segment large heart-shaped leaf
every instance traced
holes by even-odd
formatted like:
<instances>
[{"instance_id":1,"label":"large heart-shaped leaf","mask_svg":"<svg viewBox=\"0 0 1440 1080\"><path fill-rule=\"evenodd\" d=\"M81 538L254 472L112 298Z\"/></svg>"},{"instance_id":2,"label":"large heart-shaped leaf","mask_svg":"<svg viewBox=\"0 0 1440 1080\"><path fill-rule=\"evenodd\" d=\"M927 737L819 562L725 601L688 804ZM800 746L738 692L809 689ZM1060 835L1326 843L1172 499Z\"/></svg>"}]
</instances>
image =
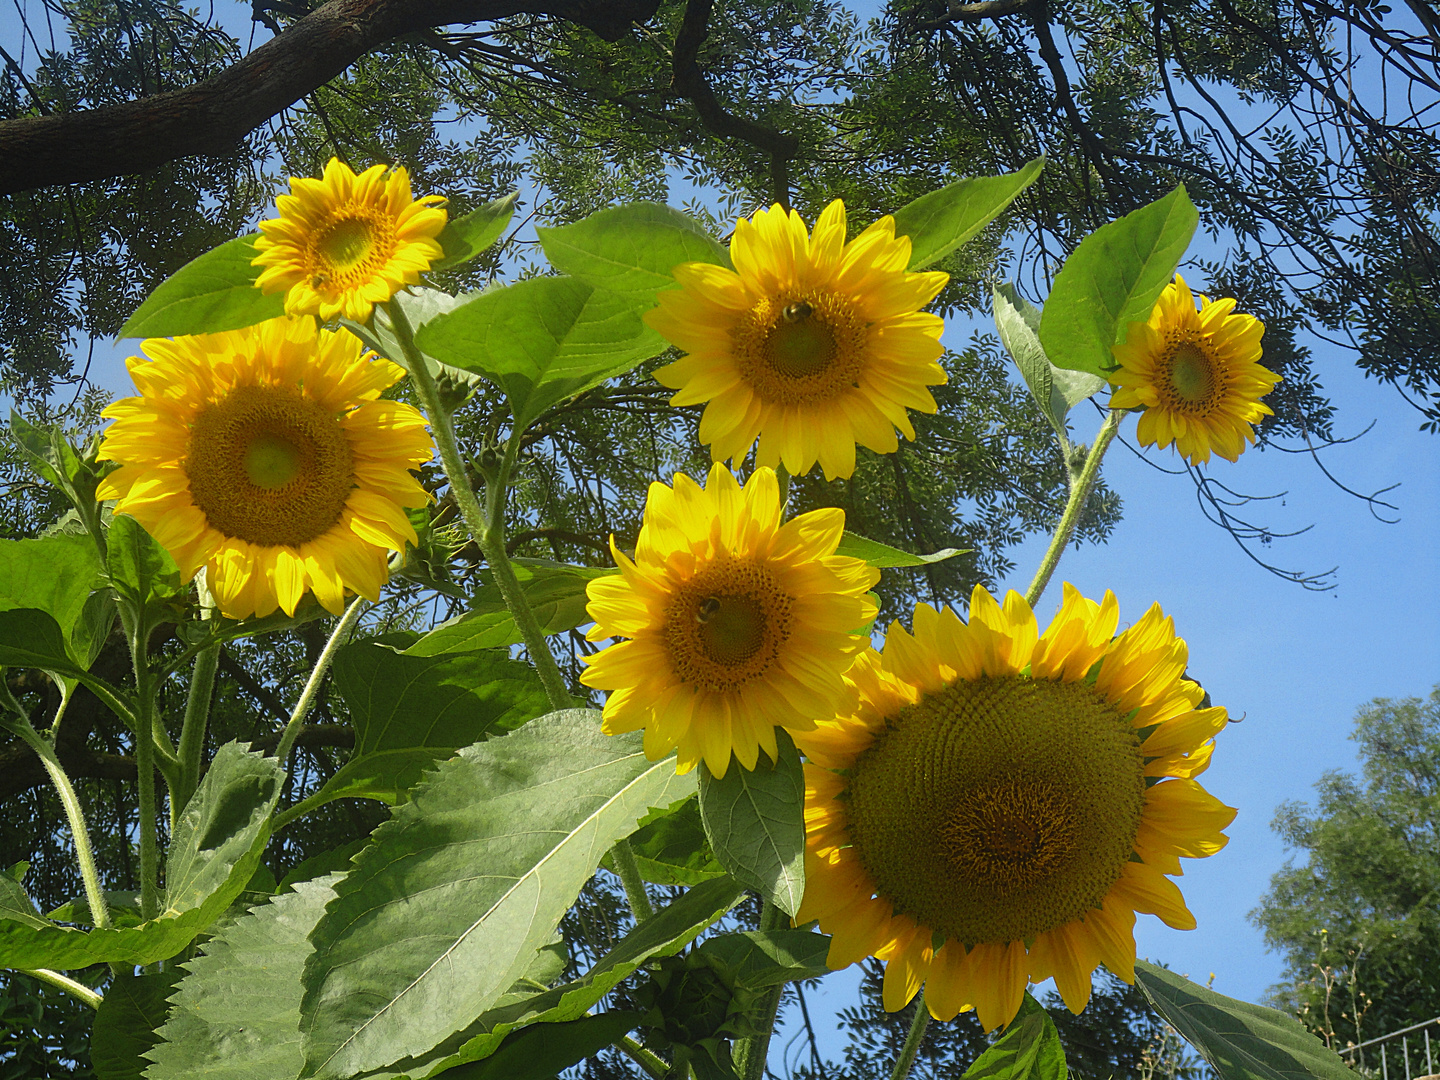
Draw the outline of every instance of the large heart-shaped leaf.
<instances>
[{"instance_id":1,"label":"large heart-shaped leaf","mask_svg":"<svg viewBox=\"0 0 1440 1080\"><path fill-rule=\"evenodd\" d=\"M476 1020L521 975L538 948L545 944L608 848L631 832L650 807L674 803L693 790L694 778L676 775L674 761L648 761L640 734L604 736L595 710L564 710L469 748L440 766L375 834L374 842L360 853L312 937L317 950L306 965L302 1028L306 1041L306 1075L344 1078L423 1053Z\"/></svg>"},{"instance_id":2,"label":"large heart-shaped leaf","mask_svg":"<svg viewBox=\"0 0 1440 1080\"><path fill-rule=\"evenodd\" d=\"M642 201L602 210L578 222L557 228L537 228L537 235L549 261L558 270L596 289L629 295L642 301L642 309L652 306L655 292L676 285L671 272L674 266L691 261L728 265L727 253L697 221L682 212L661 204Z\"/></svg>"},{"instance_id":3,"label":"large heart-shaped leaf","mask_svg":"<svg viewBox=\"0 0 1440 1080\"><path fill-rule=\"evenodd\" d=\"M127 973L114 978L106 992L96 1015L90 1042L90 1052L96 1080L140 1080L148 1064L144 1056L159 1040L158 1030L165 1021L168 997L184 972L173 969L164 972L136 975Z\"/></svg>"},{"instance_id":4,"label":"large heart-shaped leaf","mask_svg":"<svg viewBox=\"0 0 1440 1080\"><path fill-rule=\"evenodd\" d=\"M898 210L894 215L896 236L909 236L912 247L908 270L915 271L930 265L957 249L976 235L1009 206L1018 195L1036 181L1043 167L1044 158L1037 158L1015 173L991 177L966 178L922 196Z\"/></svg>"},{"instance_id":5,"label":"large heart-shaped leaf","mask_svg":"<svg viewBox=\"0 0 1440 1080\"><path fill-rule=\"evenodd\" d=\"M258 234L249 234L221 245L186 264L155 288L119 331L119 338L160 337L216 332L246 327L284 314L284 292L265 294L254 285L262 269L250 263L258 253L255 244Z\"/></svg>"},{"instance_id":6,"label":"large heart-shaped leaf","mask_svg":"<svg viewBox=\"0 0 1440 1080\"><path fill-rule=\"evenodd\" d=\"M39 539L0 542L0 611L19 609L37 609L50 615L59 629L66 655L82 667L88 667L90 659L90 635L83 626L86 604L97 581L99 562L94 541L89 535L59 533Z\"/></svg>"}]
</instances>

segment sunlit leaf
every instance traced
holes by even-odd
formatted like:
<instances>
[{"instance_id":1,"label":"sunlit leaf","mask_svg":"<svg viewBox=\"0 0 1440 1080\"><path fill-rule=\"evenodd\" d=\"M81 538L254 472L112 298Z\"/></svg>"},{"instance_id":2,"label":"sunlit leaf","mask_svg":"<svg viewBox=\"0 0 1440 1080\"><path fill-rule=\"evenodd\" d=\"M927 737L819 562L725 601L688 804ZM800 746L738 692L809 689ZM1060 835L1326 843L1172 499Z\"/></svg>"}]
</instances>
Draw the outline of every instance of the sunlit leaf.
<instances>
[{"instance_id":1,"label":"sunlit leaf","mask_svg":"<svg viewBox=\"0 0 1440 1080\"><path fill-rule=\"evenodd\" d=\"M255 244L258 234L249 234L221 245L186 264L155 288L119 331L118 338L159 337L216 332L246 327L284 314L284 291L266 294L254 285L262 269L250 263L258 253Z\"/></svg>"},{"instance_id":2,"label":"sunlit leaf","mask_svg":"<svg viewBox=\"0 0 1440 1080\"><path fill-rule=\"evenodd\" d=\"M931 554L919 555L909 553L847 531L843 535L835 554L862 559L875 568L914 567L936 563L970 552L962 549L945 548Z\"/></svg>"},{"instance_id":3,"label":"sunlit leaf","mask_svg":"<svg viewBox=\"0 0 1440 1080\"><path fill-rule=\"evenodd\" d=\"M1041 313L1010 285L1002 283L993 292L993 315L1001 341L1015 362L1037 405L1067 449L1070 445L1066 417L1072 407L1106 387L1106 380L1087 372L1055 367L1048 359L1039 340Z\"/></svg>"},{"instance_id":4,"label":"sunlit leaf","mask_svg":"<svg viewBox=\"0 0 1440 1080\"><path fill-rule=\"evenodd\" d=\"M558 270L596 289L634 296L644 301L641 310L652 305L655 292L676 285L671 273L674 266L691 261L728 265L728 254L697 221L677 209L653 202L637 202L602 210L578 222L556 228L537 228L537 234L549 261Z\"/></svg>"},{"instance_id":5,"label":"sunlit leaf","mask_svg":"<svg viewBox=\"0 0 1440 1080\"><path fill-rule=\"evenodd\" d=\"M912 246L908 270L916 271L932 264L966 243L997 217L1027 188L1038 178L1044 164L1044 158L1037 158L1015 173L991 177L967 178L923 195L894 213L896 236L909 236Z\"/></svg>"},{"instance_id":6,"label":"sunlit leaf","mask_svg":"<svg viewBox=\"0 0 1440 1080\"><path fill-rule=\"evenodd\" d=\"M502 234L512 218L519 192L515 191L503 197L489 202L461 217L448 220L438 239L444 253L444 257L432 264L431 269L441 269L465 262L491 247Z\"/></svg>"}]
</instances>

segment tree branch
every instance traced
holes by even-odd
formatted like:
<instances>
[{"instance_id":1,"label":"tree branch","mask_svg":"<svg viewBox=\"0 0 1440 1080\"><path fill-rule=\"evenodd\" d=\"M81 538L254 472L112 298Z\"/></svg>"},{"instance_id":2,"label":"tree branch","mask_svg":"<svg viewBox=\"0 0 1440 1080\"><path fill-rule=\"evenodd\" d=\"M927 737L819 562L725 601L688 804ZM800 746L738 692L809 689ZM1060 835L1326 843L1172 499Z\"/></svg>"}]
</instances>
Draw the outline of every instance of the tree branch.
<instances>
[{"instance_id":1,"label":"tree branch","mask_svg":"<svg viewBox=\"0 0 1440 1080\"><path fill-rule=\"evenodd\" d=\"M977 2L965 3L950 0L944 15L921 22L920 26L927 29L938 29L951 23L960 22L973 23L1024 12L1034 4L1037 0L981 0Z\"/></svg>"},{"instance_id":2,"label":"tree branch","mask_svg":"<svg viewBox=\"0 0 1440 1080\"><path fill-rule=\"evenodd\" d=\"M659 0L429 0L330 0L225 70L187 88L88 110L0 122L0 194L141 172L187 155L228 153L248 133L338 75L367 52L398 37L443 25L491 20L527 13L562 18L584 26L606 40L619 40L634 22L649 19Z\"/></svg>"},{"instance_id":3,"label":"tree branch","mask_svg":"<svg viewBox=\"0 0 1440 1080\"><path fill-rule=\"evenodd\" d=\"M788 210L790 203L789 194L788 163L799 152L798 138L728 112L721 104L706 80L697 60L699 49L707 36L713 0L688 0L672 56L672 83L676 90L693 103L705 127L717 136L741 139L770 155L775 201Z\"/></svg>"}]
</instances>

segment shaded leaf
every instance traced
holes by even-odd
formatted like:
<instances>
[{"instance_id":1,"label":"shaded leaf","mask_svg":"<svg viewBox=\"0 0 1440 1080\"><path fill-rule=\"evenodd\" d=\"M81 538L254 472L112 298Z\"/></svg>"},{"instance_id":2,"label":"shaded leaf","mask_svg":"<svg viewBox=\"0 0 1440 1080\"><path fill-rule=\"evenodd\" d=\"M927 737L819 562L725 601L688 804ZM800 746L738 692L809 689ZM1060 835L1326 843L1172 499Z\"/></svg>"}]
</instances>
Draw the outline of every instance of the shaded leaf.
<instances>
[{"instance_id":1,"label":"shaded leaf","mask_svg":"<svg viewBox=\"0 0 1440 1080\"><path fill-rule=\"evenodd\" d=\"M723 778L716 779L702 762L700 770L699 806L704 827L717 860L740 883L753 889L792 917L798 909L804 892L804 781L799 755L786 731L776 729L780 761L773 766L762 752L755 770L745 770L733 758Z\"/></svg>"},{"instance_id":2,"label":"shaded leaf","mask_svg":"<svg viewBox=\"0 0 1440 1080\"><path fill-rule=\"evenodd\" d=\"M964 1074L965 1080L1066 1080L1067 1071L1063 1049L1053 1022L1043 1007L1027 992L1024 997L1020 1011L1002 1036L979 1057Z\"/></svg>"},{"instance_id":3,"label":"shaded leaf","mask_svg":"<svg viewBox=\"0 0 1440 1080\"><path fill-rule=\"evenodd\" d=\"M1058 367L1083 371L1102 378L1115 366L1111 348L1122 339L1130 322L1147 320L1162 290L1170 282L1198 224L1198 213L1182 185L1169 195L1104 226L1082 240L1059 271L1042 313L1039 336L1048 359Z\"/></svg>"},{"instance_id":4,"label":"shaded leaf","mask_svg":"<svg viewBox=\"0 0 1440 1080\"><path fill-rule=\"evenodd\" d=\"M445 268L468 261L492 246L503 233L512 217L520 192L514 191L501 198L488 202L464 216L448 220L438 239L444 253L443 257L431 265L432 270Z\"/></svg>"},{"instance_id":5,"label":"shaded leaf","mask_svg":"<svg viewBox=\"0 0 1440 1080\"><path fill-rule=\"evenodd\" d=\"M847 531L843 535L835 554L862 559L875 568L910 567L926 565L970 553L966 550L948 548L926 555L914 555Z\"/></svg>"},{"instance_id":6,"label":"shaded leaf","mask_svg":"<svg viewBox=\"0 0 1440 1080\"><path fill-rule=\"evenodd\" d=\"M306 1037L307 1075L345 1077L426 1052L479 1017L522 975L539 947L545 944L610 845L629 834L651 806L673 803L693 789L693 777L676 775L674 761L647 761L640 735L604 736L594 710L564 710L531 722L513 733L469 747L440 765L377 832L337 891L338 895L311 936L317 949L306 965L302 1028Z\"/></svg>"},{"instance_id":7,"label":"shaded leaf","mask_svg":"<svg viewBox=\"0 0 1440 1080\"><path fill-rule=\"evenodd\" d=\"M254 243L259 234L248 234L219 246L189 262L155 288L119 331L118 338L159 337L216 332L241 328L284 315L284 291L264 295L254 284L262 269L250 264L258 253Z\"/></svg>"},{"instance_id":8,"label":"shaded leaf","mask_svg":"<svg viewBox=\"0 0 1440 1080\"><path fill-rule=\"evenodd\" d=\"M68 645L67 653L79 666L88 667L90 659L91 629L84 625L87 604L99 572L99 559L94 541L88 535L54 534L43 538L0 542L0 610L37 609L52 615Z\"/></svg>"},{"instance_id":9,"label":"shaded leaf","mask_svg":"<svg viewBox=\"0 0 1440 1080\"><path fill-rule=\"evenodd\" d=\"M894 213L896 235L910 237L912 250L908 270L913 271L923 269L949 254L971 239L1008 207L1014 199L1038 179L1044 164L1044 158L1036 158L1017 172L993 177L966 178L924 195Z\"/></svg>"},{"instance_id":10,"label":"shaded leaf","mask_svg":"<svg viewBox=\"0 0 1440 1080\"><path fill-rule=\"evenodd\" d=\"M156 609L179 596L183 589L178 566L169 552L152 537L136 519L126 514L118 514L111 522L107 539L110 578L117 591L142 608Z\"/></svg>"},{"instance_id":11,"label":"shaded leaf","mask_svg":"<svg viewBox=\"0 0 1440 1080\"><path fill-rule=\"evenodd\" d=\"M805 930L760 931L756 930L717 935L705 941L695 950L724 965L741 985L753 987L765 987L828 974L830 970L826 963L830 942L829 936Z\"/></svg>"},{"instance_id":12,"label":"shaded leaf","mask_svg":"<svg viewBox=\"0 0 1440 1080\"><path fill-rule=\"evenodd\" d=\"M1222 1080L1300 1080L1304 1078L1354 1080L1356 1074L1331 1050L1293 1018L1275 1010L1229 998L1151 963L1136 961L1136 979L1155 1010L1201 1053Z\"/></svg>"},{"instance_id":13,"label":"shaded leaf","mask_svg":"<svg viewBox=\"0 0 1440 1080\"><path fill-rule=\"evenodd\" d=\"M524 1028L507 1036L498 1049L486 1058L458 1066L442 1074L451 1080L550 1080L564 1070L597 1053L639 1025L643 1015L637 1012L611 1011L574 1020Z\"/></svg>"},{"instance_id":14,"label":"shaded leaf","mask_svg":"<svg viewBox=\"0 0 1440 1080\"><path fill-rule=\"evenodd\" d=\"M64 677L74 678L83 674L83 669L72 660L63 631L49 612L28 608L0 610L0 666L30 667L39 668Z\"/></svg>"},{"instance_id":15,"label":"shaded leaf","mask_svg":"<svg viewBox=\"0 0 1440 1080\"><path fill-rule=\"evenodd\" d=\"M1067 452L1070 444L1066 417L1070 408L1104 388L1108 382L1097 375L1065 368L1057 368L1049 361L1039 340L1040 311L1007 283L995 288L993 296L993 315L1001 341L1014 361L1041 412L1050 423Z\"/></svg>"},{"instance_id":16,"label":"shaded leaf","mask_svg":"<svg viewBox=\"0 0 1440 1080\"><path fill-rule=\"evenodd\" d=\"M10 414L10 426L13 437L26 462L36 474L74 499L76 490L75 483L82 469L81 460L69 444L61 426L53 425L43 428L33 424L12 408Z\"/></svg>"},{"instance_id":17,"label":"shaded leaf","mask_svg":"<svg viewBox=\"0 0 1440 1080\"><path fill-rule=\"evenodd\" d=\"M642 877L649 882L668 886L694 885L704 880L722 875L726 872L715 858L704 831L697 799L691 798L668 810L652 814L628 840Z\"/></svg>"},{"instance_id":18,"label":"shaded leaf","mask_svg":"<svg viewBox=\"0 0 1440 1080\"><path fill-rule=\"evenodd\" d=\"M662 204L642 201L601 210L578 222L555 228L537 228L536 233L550 263L558 270L596 289L633 296L644 301L641 311L653 305L655 292L676 284L671 272L674 266L691 261L728 265L728 253L697 221L682 212Z\"/></svg>"},{"instance_id":19,"label":"shaded leaf","mask_svg":"<svg viewBox=\"0 0 1440 1080\"><path fill-rule=\"evenodd\" d=\"M96 1014L90 1042L90 1051L96 1080L140 1080L149 1063L144 1056L159 1039L158 1030L165 1021L170 993L183 974L179 969L173 969L161 973L117 976L111 983Z\"/></svg>"}]
</instances>

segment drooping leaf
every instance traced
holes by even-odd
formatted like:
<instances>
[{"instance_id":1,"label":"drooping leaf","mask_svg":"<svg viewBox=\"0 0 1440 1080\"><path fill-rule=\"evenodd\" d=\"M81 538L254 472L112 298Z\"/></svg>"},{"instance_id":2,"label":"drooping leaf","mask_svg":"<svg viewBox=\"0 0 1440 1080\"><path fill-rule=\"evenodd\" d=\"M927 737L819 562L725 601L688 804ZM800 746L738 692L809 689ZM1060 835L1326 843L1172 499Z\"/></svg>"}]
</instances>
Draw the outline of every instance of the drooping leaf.
<instances>
[{"instance_id":1,"label":"drooping leaf","mask_svg":"<svg viewBox=\"0 0 1440 1080\"><path fill-rule=\"evenodd\" d=\"M547 697L533 668L495 650L427 657L407 655L373 642L347 646L337 654L333 668L336 686L349 708L356 733L353 755L318 792L320 802L343 797L367 797L393 804L403 802L428 768L489 734L509 730L547 711Z\"/></svg>"},{"instance_id":2,"label":"drooping leaf","mask_svg":"<svg viewBox=\"0 0 1440 1080\"><path fill-rule=\"evenodd\" d=\"M258 252L254 244L259 234L251 234L229 241L192 260L156 287L120 330L119 338L159 337L216 332L246 327L284 314L284 292L265 294L254 285L262 268L250 265Z\"/></svg>"},{"instance_id":3,"label":"drooping leaf","mask_svg":"<svg viewBox=\"0 0 1440 1080\"><path fill-rule=\"evenodd\" d=\"M628 840L642 877L648 882L671 886L693 886L704 880L724 875L725 870L715 858L704 831L697 799L692 798L684 801L677 807L653 814Z\"/></svg>"},{"instance_id":4,"label":"drooping leaf","mask_svg":"<svg viewBox=\"0 0 1440 1080\"><path fill-rule=\"evenodd\" d=\"M572 277L543 277L521 281L477 295L448 313L431 318L416 334L417 346L445 363L483 375L501 387L508 398L517 431L526 428L549 407L624 372L667 347L663 339L639 319L645 306L632 298L598 290Z\"/></svg>"},{"instance_id":5,"label":"drooping leaf","mask_svg":"<svg viewBox=\"0 0 1440 1080\"><path fill-rule=\"evenodd\" d=\"M304 1061L299 1027L303 964L314 949L307 937L334 896L333 886L340 874L298 883L295 888L247 911L204 945L203 954L181 966L188 972L175 995L168 1020L158 1033L162 1040L149 1051L151 1080L290 1080L299 1075Z\"/></svg>"},{"instance_id":6,"label":"drooping leaf","mask_svg":"<svg viewBox=\"0 0 1440 1080\"><path fill-rule=\"evenodd\" d=\"M48 612L30 608L19 608L11 610L0 610L0 666L31 667L42 669L63 677L74 678L81 676L85 671L71 658L64 633L60 626Z\"/></svg>"},{"instance_id":7,"label":"drooping leaf","mask_svg":"<svg viewBox=\"0 0 1440 1080\"><path fill-rule=\"evenodd\" d=\"M126 514L119 514L113 518L108 534L108 566L111 580L117 591L137 605L148 609L159 610L180 595L183 589L178 566L169 552L152 537L136 519Z\"/></svg>"},{"instance_id":8,"label":"drooping leaf","mask_svg":"<svg viewBox=\"0 0 1440 1080\"><path fill-rule=\"evenodd\" d=\"M843 535L835 554L862 559L875 568L904 567L915 567L939 562L950 558L970 553L966 550L946 548L930 554L922 555L911 554L847 531Z\"/></svg>"},{"instance_id":9,"label":"drooping leaf","mask_svg":"<svg viewBox=\"0 0 1440 1080\"><path fill-rule=\"evenodd\" d=\"M96 1080L140 1080L149 1063L144 1056L159 1039L158 1029L164 1024L168 1008L167 1000L183 973L176 968L161 973L117 976L111 983L105 994L95 1018L89 1046Z\"/></svg>"},{"instance_id":10,"label":"drooping leaf","mask_svg":"<svg viewBox=\"0 0 1440 1080\"><path fill-rule=\"evenodd\" d=\"M910 236L912 249L908 270L916 271L934 263L969 241L1009 206L1018 195L1036 181L1044 165L1044 158L1036 158L1017 172L998 176L963 179L920 197L898 210L894 215L896 236Z\"/></svg>"},{"instance_id":11,"label":"drooping leaf","mask_svg":"<svg viewBox=\"0 0 1440 1080\"><path fill-rule=\"evenodd\" d=\"M432 772L362 851L313 935L316 951L306 965L302 1028L306 1038L307 1075L338 1077L369 1071L421 1053L474 1022L520 976L539 947L545 944L610 845L629 834L651 806L672 804L693 789L693 777L676 775L673 761L650 762L638 734L611 737L601 734L598 711L565 709L503 736L467 748Z\"/></svg>"},{"instance_id":12,"label":"drooping leaf","mask_svg":"<svg viewBox=\"0 0 1440 1080\"><path fill-rule=\"evenodd\" d=\"M830 944L829 936L804 930L777 930L773 931L744 931L719 935L707 939L695 950L724 965L741 985L756 987L774 986L787 982L822 976L829 972L826 960Z\"/></svg>"},{"instance_id":13,"label":"drooping leaf","mask_svg":"<svg viewBox=\"0 0 1440 1080\"><path fill-rule=\"evenodd\" d=\"M1002 1037L989 1047L965 1072L963 1080L1066 1080L1067 1071L1063 1049L1053 1022L1046 1011L1026 992L1019 1012Z\"/></svg>"},{"instance_id":14,"label":"drooping leaf","mask_svg":"<svg viewBox=\"0 0 1440 1080\"><path fill-rule=\"evenodd\" d=\"M798 753L786 732L776 729L780 761L772 765L762 751L755 770L745 770L733 759L723 778L716 779L702 763L700 770L699 806L705 830L717 860L736 879L793 917L804 893L804 780Z\"/></svg>"},{"instance_id":15,"label":"drooping leaf","mask_svg":"<svg viewBox=\"0 0 1440 1080\"><path fill-rule=\"evenodd\" d=\"M639 1025L643 1015L637 1012L612 1011L568 1021L524 1028L509 1035L492 1055L481 1060L460 1065L441 1074L451 1080L550 1080L569 1067L597 1053Z\"/></svg>"},{"instance_id":16,"label":"drooping leaf","mask_svg":"<svg viewBox=\"0 0 1440 1080\"><path fill-rule=\"evenodd\" d=\"M728 265L727 253L696 220L678 210L653 202L636 202L599 211L578 222L556 228L537 228L537 235L549 261L558 270L598 290L624 294L643 300L642 310L652 306L655 292L676 285L671 268L688 261Z\"/></svg>"},{"instance_id":17,"label":"drooping leaf","mask_svg":"<svg viewBox=\"0 0 1440 1080\"><path fill-rule=\"evenodd\" d=\"M995 289L993 296L993 316L1002 342L1016 364L1041 412L1050 423L1065 448L1070 446L1066 417L1070 408L1107 386L1105 379L1087 372L1055 367L1048 359L1039 340L1041 313L1010 285L1002 284Z\"/></svg>"},{"instance_id":18,"label":"drooping leaf","mask_svg":"<svg viewBox=\"0 0 1440 1080\"><path fill-rule=\"evenodd\" d=\"M512 217L520 192L514 191L503 197L489 202L463 216L449 220L438 238L445 255L432 265L431 269L440 269L460 264L473 258L492 246L503 233Z\"/></svg>"},{"instance_id":19,"label":"drooping leaf","mask_svg":"<svg viewBox=\"0 0 1440 1080\"><path fill-rule=\"evenodd\" d=\"M1170 282L1198 224L1198 213L1182 185L1169 195L1104 226L1082 240L1060 270L1042 312L1039 336L1048 359L1058 367L1083 371L1102 378L1115 366L1111 348L1122 340L1130 322L1147 320L1162 290Z\"/></svg>"},{"instance_id":20,"label":"drooping leaf","mask_svg":"<svg viewBox=\"0 0 1440 1080\"><path fill-rule=\"evenodd\" d=\"M1275 1010L1229 998L1149 962L1136 961L1136 980L1155 1009L1207 1060L1221 1080L1354 1080L1356 1074L1331 1050L1293 1018Z\"/></svg>"},{"instance_id":21,"label":"drooping leaf","mask_svg":"<svg viewBox=\"0 0 1440 1080\"><path fill-rule=\"evenodd\" d=\"M202 909L217 917L245 887L255 870L268 835L268 821L281 792L285 774L277 759L245 750L236 741L220 746L197 790L177 819L166 865L165 916Z\"/></svg>"},{"instance_id":22,"label":"drooping leaf","mask_svg":"<svg viewBox=\"0 0 1440 1080\"><path fill-rule=\"evenodd\" d=\"M732 879L725 877L706 881L687 891L627 935L580 978L538 993L516 994L514 988L466 1029L417 1059L405 1059L373 1074L369 1080L392 1080L400 1076L431 1077L464 1062L485 1059L497 1049L509 1033L530 1025L546 1025L573 1020L585 1015L607 993L647 961L676 954L744 897L742 888Z\"/></svg>"},{"instance_id":23,"label":"drooping leaf","mask_svg":"<svg viewBox=\"0 0 1440 1080\"><path fill-rule=\"evenodd\" d=\"M84 616L86 603L96 582L99 561L94 541L88 535L55 534L39 539L0 542L0 611L27 608L41 610L51 615L71 648L70 655L82 666L89 666L89 635L82 630L81 655L74 654L76 631Z\"/></svg>"},{"instance_id":24,"label":"drooping leaf","mask_svg":"<svg viewBox=\"0 0 1440 1080\"><path fill-rule=\"evenodd\" d=\"M42 428L33 424L12 408L10 414L10 428L16 443L27 463L37 475L73 498L75 493L74 483L82 467L80 459L66 439L62 428L58 424Z\"/></svg>"},{"instance_id":25,"label":"drooping leaf","mask_svg":"<svg viewBox=\"0 0 1440 1080\"><path fill-rule=\"evenodd\" d=\"M615 569L572 566L539 559L513 559L512 563L522 590L545 634L560 633L592 621L586 612L588 582L594 578L615 573ZM428 656L490 648L500 648L522 643L523 639L498 588L486 574L485 580L472 596L469 610L426 634L404 651L411 656Z\"/></svg>"}]
</instances>

